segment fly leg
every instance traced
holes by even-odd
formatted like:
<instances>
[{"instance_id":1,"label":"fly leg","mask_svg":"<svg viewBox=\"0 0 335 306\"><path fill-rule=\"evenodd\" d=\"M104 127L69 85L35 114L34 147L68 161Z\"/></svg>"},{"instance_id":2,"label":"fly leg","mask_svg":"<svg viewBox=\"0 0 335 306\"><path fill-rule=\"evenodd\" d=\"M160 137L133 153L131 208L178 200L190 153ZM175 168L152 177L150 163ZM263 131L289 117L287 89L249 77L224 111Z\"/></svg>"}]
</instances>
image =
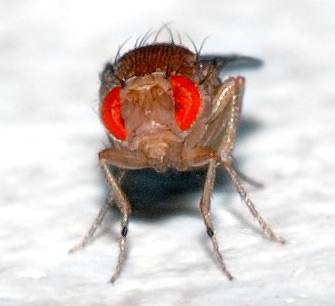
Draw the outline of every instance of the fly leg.
<instances>
[{"instance_id":1,"label":"fly leg","mask_svg":"<svg viewBox=\"0 0 335 306\"><path fill-rule=\"evenodd\" d=\"M210 212L210 199L213 190L216 172L217 163L216 159L211 159L209 163L209 167L208 168L204 187L203 192L201 199L200 206L201 210L207 230L207 233L211 240L214 250L216 257L223 271L229 280L233 280L233 277L227 268L224 262L223 256L219 248L215 233L214 227L211 219Z\"/></svg>"},{"instance_id":2,"label":"fly leg","mask_svg":"<svg viewBox=\"0 0 335 306\"><path fill-rule=\"evenodd\" d=\"M129 201L117 182L114 176L110 170L109 165L121 160L122 164L122 153L116 151L112 149L107 149L99 152L99 161L105 176L107 183L108 184L115 203L121 212L122 216L121 225L121 236L119 242L120 251L119 254L116 268L110 280L113 284L121 272L123 262L124 262L126 255L126 238L128 231L128 217L131 212L131 207ZM125 157L129 157L128 155Z\"/></svg>"},{"instance_id":3,"label":"fly leg","mask_svg":"<svg viewBox=\"0 0 335 306\"><path fill-rule=\"evenodd\" d=\"M107 198L105 203L98 213L98 215L92 224L89 230L80 243L79 243L72 247L68 252L73 253L85 247L90 240L91 240L97 229L101 224L109 208L113 206L114 204L113 197L111 193L110 193ZM117 180L119 185L120 184L125 173L125 171L121 171L119 175Z\"/></svg>"},{"instance_id":4,"label":"fly leg","mask_svg":"<svg viewBox=\"0 0 335 306\"><path fill-rule=\"evenodd\" d=\"M111 205L107 199L105 203L101 209L100 210L97 217L96 217L89 230L82 240L82 241L77 244L70 249L69 252L72 253L76 252L81 249L85 247L90 240L91 240L97 229L101 224L107 212Z\"/></svg>"},{"instance_id":5,"label":"fly leg","mask_svg":"<svg viewBox=\"0 0 335 306\"><path fill-rule=\"evenodd\" d=\"M187 165L197 167L208 165L208 167L202 195L200 202L200 208L204 221L207 231L207 233L211 240L216 257L223 271L230 281L233 277L225 265L223 257L220 251L216 237L214 228L210 214L210 200L213 190L215 180L216 172L216 168L218 164L219 158L216 151L208 147L196 147L190 150L186 150L182 155L183 165L182 163L181 168L183 168Z\"/></svg>"},{"instance_id":6,"label":"fly leg","mask_svg":"<svg viewBox=\"0 0 335 306\"><path fill-rule=\"evenodd\" d=\"M285 240L279 236L276 235L271 228L258 212L254 204L249 197L241 181L241 180L236 171L232 166L230 157L226 155L222 160L223 165L228 173L235 188L239 192L240 196L243 201L247 206L252 214L259 224L266 236L282 244L285 244Z\"/></svg>"},{"instance_id":7,"label":"fly leg","mask_svg":"<svg viewBox=\"0 0 335 306\"><path fill-rule=\"evenodd\" d=\"M131 212L130 204L126 196L120 187L120 184L126 170L131 170L145 168L147 165L147 160L143 155L137 154L131 152L112 149L105 149L99 153L99 161L110 189L110 193L104 205L101 209L97 217L86 235L82 241L71 249L70 252L74 252L82 248L87 244L94 234L99 225L101 224L110 206L115 204L120 210L122 215L121 228L121 235L119 243L120 249L116 269L110 280L113 283L119 275L126 256L126 238L128 231L128 217ZM118 172L116 176L110 171L109 164L118 167Z\"/></svg>"},{"instance_id":8,"label":"fly leg","mask_svg":"<svg viewBox=\"0 0 335 306\"><path fill-rule=\"evenodd\" d=\"M284 244L286 240L274 234L270 227L259 214L244 188L240 178L237 172L232 165L232 161L231 152L234 146L238 126L240 115L244 85L244 78L240 77L235 78L234 86L229 87L230 94L223 95L215 102L219 105L225 105L229 103L227 123L225 129L224 135L218 150L222 164L230 177L233 184L242 199L258 222L264 233L270 238L275 240L280 243ZM231 101L225 101L228 97Z\"/></svg>"}]
</instances>

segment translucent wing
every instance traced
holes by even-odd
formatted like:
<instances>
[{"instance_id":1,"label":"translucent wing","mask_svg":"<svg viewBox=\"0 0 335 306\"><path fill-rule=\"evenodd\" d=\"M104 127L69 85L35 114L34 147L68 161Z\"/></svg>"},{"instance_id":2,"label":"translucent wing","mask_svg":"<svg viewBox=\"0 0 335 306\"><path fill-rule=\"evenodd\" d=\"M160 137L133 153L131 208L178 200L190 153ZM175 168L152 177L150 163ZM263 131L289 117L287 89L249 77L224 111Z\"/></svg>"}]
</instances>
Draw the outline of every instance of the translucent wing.
<instances>
[{"instance_id":1,"label":"translucent wing","mask_svg":"<svg viewBox=\"0 0 335 306\"><path fill-rule=\"evenodd\" d=\"M226 71L244 69L255 69L260 67L263 65L263 61L259 59L253 57L237 55L221 55L209 54L199 55L199 60L200 62L209 63L213 64L217 69L218 71L222 71L223 69Z\"/></svg>"}]
</instances>

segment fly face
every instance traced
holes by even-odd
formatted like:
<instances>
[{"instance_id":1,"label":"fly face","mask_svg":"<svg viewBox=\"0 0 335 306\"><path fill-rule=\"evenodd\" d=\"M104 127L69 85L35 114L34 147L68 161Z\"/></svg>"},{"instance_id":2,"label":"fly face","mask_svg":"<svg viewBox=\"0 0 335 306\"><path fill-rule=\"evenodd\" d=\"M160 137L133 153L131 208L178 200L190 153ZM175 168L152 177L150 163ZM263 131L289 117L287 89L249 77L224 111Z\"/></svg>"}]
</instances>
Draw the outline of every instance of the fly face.
<instances>
[{"instance_id":1,"label":"fly face","mask_svg":"<svg viewBox=\"0 0 335 306\"><path fill-rule=\"evenodd\" d=\"M195 54L183 47L170 44L155 44L132 50L115 62L112 72L108 74L109 65L102 74L102 85L101 92L106 92L105 87L112 88L102 99L101 106L101 117L106 129L114 142L116 141L123 150L135 151L148 159L148 167L167 169L169 167L181 168L183 147L187 138L192 132L193 127L197 125L198 120L203 122L203 115L205 110L211 107L206 87L199 83L199 77L203 72ZM140 63L141 70L135 67L130 63ZM107 80L114 80L106 86Z\"/></svg>"}]
</instances>

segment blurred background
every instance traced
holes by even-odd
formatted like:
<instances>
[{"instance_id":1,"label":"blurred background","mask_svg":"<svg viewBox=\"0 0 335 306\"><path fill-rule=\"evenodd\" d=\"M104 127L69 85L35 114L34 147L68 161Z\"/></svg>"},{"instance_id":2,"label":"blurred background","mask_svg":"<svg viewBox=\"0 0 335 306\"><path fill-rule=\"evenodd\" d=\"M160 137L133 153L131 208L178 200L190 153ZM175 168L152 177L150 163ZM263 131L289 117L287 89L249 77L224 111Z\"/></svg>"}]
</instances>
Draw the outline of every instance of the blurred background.
<instances>
[{"instance_id":1,"label":"blurred background","mask_svg":"<svg viewBox=\"0 0 335 306\"><path fill-rule=\"evenodd\" d=\"M335 1L241 1L94 1L13 1L0 2L0 136L1 140L0 187L0 305L224 305L333 305L335 296L335 244L334 165L335 113L334 59L335 49ZM157 31L165 23L169 23L173 33L179 32L186 46L193 48L188 34L198 47L208 36L201 53L240 54L261 58L266 63L262 69L231 72L245 76L247 80L241 128L234 155L241 170L265 186L261 189L245 185L264 218L289 242L284 247L263 237L248 211L224 176L220 174L212 200L212 213L219 242L228 266L235 277L234 282L229 282L218 267L198 208L202 181L201 176L192 181L193 191L181 192L177 186L164 193L159 188L143 189L151 193L141 195L142 186L153 186L155 180L134 178L129 187L135 201L146 197L150 207L136 207L141 213L135 214L130 223L128 256L122 274L114 285L106 284L115 267L118 253L119 214L109 214L94 241L83 251L70 255L66 251L82 238L104 202L107 191L98 163L97 154L108 143L98 115L98 75L106 61L112 60L121 44L129 38L123 49L125 53L134 46L136 38L150 30ZM161 41L169 40L168 33L162 32Z\"/></svg>"}]
</instances>

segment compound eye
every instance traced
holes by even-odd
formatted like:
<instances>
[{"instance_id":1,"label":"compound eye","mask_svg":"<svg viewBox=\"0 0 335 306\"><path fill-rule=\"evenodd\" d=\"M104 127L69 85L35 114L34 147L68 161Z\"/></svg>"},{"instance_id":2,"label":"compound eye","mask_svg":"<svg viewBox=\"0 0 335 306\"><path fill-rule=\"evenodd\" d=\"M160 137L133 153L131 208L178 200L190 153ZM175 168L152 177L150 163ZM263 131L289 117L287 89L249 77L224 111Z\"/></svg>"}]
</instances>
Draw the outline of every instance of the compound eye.
<instances>
[{"instance_id":1,"label":"compound eye","mask_svg":"<svg viewBox=\"0 0 335 306\"><path fill-rule=\"evenodd\" d=\"M170 78L173 92L173 96L175 103L175 115L176 121L181 130L185 130L189 129L191 125L194 121L198 115L201 103L200 93L198 88L192 81L185 77L181 76L174 76Z\"/></svg>"},{"instance_id":2,"label":"compound eye","mask_svg":"<svg viewBox=\"0 0 335 306\"><path fill-rule=\"evenodd\" d=\"M101 108L101 116L103 123L110 134L111 134L115 137L120 140L126 140L126 133L125 124L121 114L121 104L120 93L121 87L117 86L112 89L106 96L102 103Z\"/></svg>"}]
</instances>

